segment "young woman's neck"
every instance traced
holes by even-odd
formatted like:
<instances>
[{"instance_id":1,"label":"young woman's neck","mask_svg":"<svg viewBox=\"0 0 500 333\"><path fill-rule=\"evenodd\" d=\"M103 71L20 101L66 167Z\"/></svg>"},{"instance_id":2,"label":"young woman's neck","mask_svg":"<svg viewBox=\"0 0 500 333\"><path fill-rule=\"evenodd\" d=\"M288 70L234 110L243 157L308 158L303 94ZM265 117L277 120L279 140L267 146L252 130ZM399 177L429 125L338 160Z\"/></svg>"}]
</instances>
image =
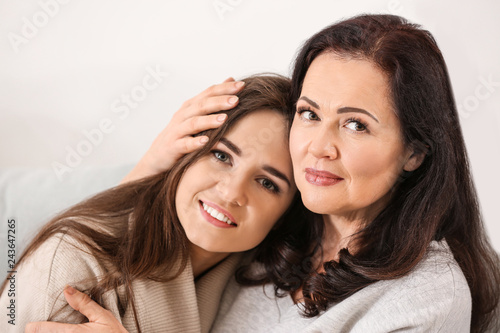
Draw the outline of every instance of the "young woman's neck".
<instances>
[{"instance_id":1,"label":"young woman's neck","mask_svg":"<svg viewBox=\"0 0 500 333\"><path fill-rule=\"evenodd\" d=\"M191 244L189 250L192 268L194 277L196 278L217 264L229 255L228 253L209 252L195 245Z\"/></svg>"}]
</instances>

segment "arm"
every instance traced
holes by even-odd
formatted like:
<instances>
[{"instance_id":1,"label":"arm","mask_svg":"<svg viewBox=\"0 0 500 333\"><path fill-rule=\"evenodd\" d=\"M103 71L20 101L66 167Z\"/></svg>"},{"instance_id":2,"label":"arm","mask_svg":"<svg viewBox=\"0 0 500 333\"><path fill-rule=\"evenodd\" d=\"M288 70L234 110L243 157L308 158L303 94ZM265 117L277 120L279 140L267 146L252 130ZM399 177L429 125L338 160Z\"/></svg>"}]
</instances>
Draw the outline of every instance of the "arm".
<instances>
[{"instance_id":1,"label":"arm","mask_svg":"<svg viewBox=\"0 0 500 333\"><path fill-rule=\"evenodd\" d=\"M29 323L26 327L25 333L38 333L51 332L55 333L72 332L77 333L98 332L119 333L127 333L127 331L113 315L110 311L106 310L90 299L88 295L84 294L69 286L67 286L64 291L64 295L68 303L74 310L78 311L88 318L89 322L82 324L68 324L52 322L39 322Z\"/></svg>"},{"instance_id":2,"label":"arm","mask_svg":"<svg viewBox=\"0 0 500 333\"><path fill-rule=\"evenodd\" d=\"M241 81L236 82L230 77L221 84L212 86L193 98L185 102L181 107L173 116L169 124L163 129L145 154L133 169L121 182L121 184L149 176L169 169L180 157L197 149L204 145L208 139L206 136L201 136L193 137L193 135L209 129L217 128L224 122L227 117L225 114L211 114L223 110L228 110L236 106L238 102L237 96L233 95L240 91L245 84Z\"/></svg>"},{"instance_id":3,"label":"arm","mask_svg":"<svg viewBox=\"0 0 500 333\"><path fill-rule=\"evenodd\" d=\"M15 304L15 321L11 323L1 320L0 331L5 332L22 332L28 322L50 320L69 323L79 323L84 321L84 316L70 307L65 300L62 292L67 282L76 285L80 289L86 289L96 282L97 278L105 272L103 268L92 256L77 248L82 246L70 237L56 234L45 241L33 254L28 257L16 268L15 279L15 286L9 289L15 289L15 295L10 296L5 289L0 297L0 306L5 307L14 300ZM105 306L117 316L119 312L117 294L110 293L104 300Z\"/></svg>"}]
</instances>

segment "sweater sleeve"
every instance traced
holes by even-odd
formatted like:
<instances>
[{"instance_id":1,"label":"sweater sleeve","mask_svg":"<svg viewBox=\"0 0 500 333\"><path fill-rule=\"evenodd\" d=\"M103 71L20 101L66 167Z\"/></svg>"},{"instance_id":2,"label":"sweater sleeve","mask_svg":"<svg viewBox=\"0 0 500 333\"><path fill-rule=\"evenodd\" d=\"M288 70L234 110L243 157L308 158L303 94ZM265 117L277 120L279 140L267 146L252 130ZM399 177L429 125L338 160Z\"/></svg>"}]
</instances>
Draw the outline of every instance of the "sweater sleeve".
<instances>
[{"instance_id":1,"label":"sweater sleeve","mask_svg":"<svg viewBox=\"0 0 500 333\"><path fill-rule=\"evenodd\" d=\"M15 297L10 297L5 289L0 297L0 307L4 309L15 300L15 319L13 323L3 320L0 326L2 332L24 332L25 325L30 322L49 320L70 323L79 323L86 319L81 314L73 310L66 302L63 292L65 285L69 284L79 289L83 290L96 283L97 279L104 271L92 256L82 250L80 245L70 237L59 234L50 238L44 243L16 269L14 284L15 288ZM115 316L119 318L116 306L112 311Z\"/></svg>"}]
</instances>

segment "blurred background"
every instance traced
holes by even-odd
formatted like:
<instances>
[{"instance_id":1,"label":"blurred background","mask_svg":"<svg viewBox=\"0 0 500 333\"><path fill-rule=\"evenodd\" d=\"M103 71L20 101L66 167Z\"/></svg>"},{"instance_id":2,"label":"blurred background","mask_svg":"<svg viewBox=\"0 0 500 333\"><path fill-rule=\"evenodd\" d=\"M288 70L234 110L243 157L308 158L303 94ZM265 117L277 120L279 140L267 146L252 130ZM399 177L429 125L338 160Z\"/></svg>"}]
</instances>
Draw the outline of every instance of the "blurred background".
<instances>
[{"instance_id":1,"label":"blurred background","mask_svg":"<svg viewBox=\"0 0 500 333\"><path fill-rule=\"evenodd\" d=\"M500 252L500 214L499 208L500 167L500 3L494 0L463 1L399 0L367 0L363 1L315 0L304 1L226 0L169 1L151 0L84 0L0 0L0 168L25 167L48 169L61 182L79 169L91 166L117 166L136 163L184 100L197 94L212 84L220 82L230 76L240 78L253 73L268 71L289 75L292 61L303 41L322 28L340 19L363 13L388 13L401 15L431 31L443 52L448 65L485 221L495 248Z\"/></svg>"}]
</instances>

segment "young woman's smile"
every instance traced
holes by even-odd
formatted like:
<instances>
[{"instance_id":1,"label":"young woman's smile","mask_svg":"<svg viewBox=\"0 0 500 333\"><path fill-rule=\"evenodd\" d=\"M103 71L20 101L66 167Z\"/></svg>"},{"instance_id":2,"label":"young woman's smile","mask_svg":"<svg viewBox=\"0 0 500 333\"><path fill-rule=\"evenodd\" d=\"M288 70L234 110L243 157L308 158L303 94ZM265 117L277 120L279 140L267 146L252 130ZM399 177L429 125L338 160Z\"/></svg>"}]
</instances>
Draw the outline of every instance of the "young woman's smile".
<instances>
[{"instance_id":1,"label":"young woman's smile","mask_svg":"<svg viewBox=\"0 0 500 333\"><path fill-rule=\"evenodd\" d=\"M214 203L209 202L200 200L200 207L202 215L207 221L219 227L225 228L236 227L237 225L234 218L228 211L223 209Z\"/></svg>"},{"instance_id":2,"label":"young woman's smile","mask_svg":"<svg viewBox=\"0 0 500 333\"><path fill-rule=\"evenodd\" d=\"M211 152L190 166L182 177L177 190L176 201L177 214L190 242L204 251L223 253L245 251L258 245L264 238L291 203L296 192L288 146L285 119L277 112L268 109L254 112L240 121L212 148Z\"/></svg>"}]
</instances>

